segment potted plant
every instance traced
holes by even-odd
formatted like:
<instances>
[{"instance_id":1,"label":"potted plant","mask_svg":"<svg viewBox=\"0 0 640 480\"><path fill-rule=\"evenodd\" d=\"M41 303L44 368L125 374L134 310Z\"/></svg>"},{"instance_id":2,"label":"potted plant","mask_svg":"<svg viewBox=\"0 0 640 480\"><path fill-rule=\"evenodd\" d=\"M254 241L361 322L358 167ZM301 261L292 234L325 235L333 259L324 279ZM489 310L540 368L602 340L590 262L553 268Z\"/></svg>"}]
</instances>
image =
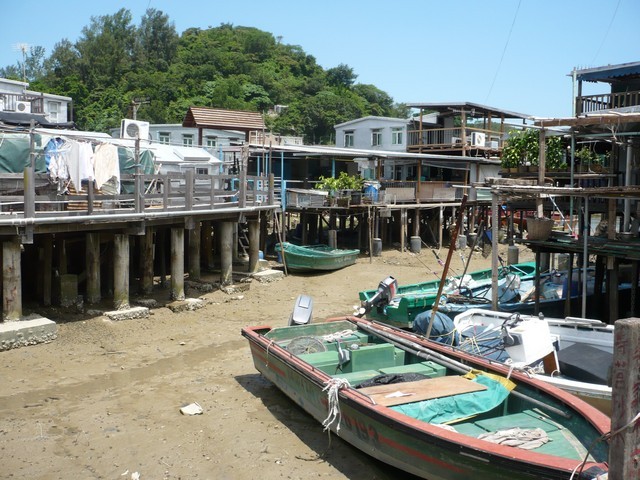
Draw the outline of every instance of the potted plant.
<instances>
[{"instance_id":1,"label":"potted plant","mask_svg":"<svg viewBox=\"0 0 640 480\"><path fill-rule=\"evenodd\" d=\"M344 204L349 202L346 202L341 199L351 198L353 192L361 192L364 185L364 181L360 176L354 175L350 175L345 172L341 172L337 178L320 176L318 183L316 183L315 188L319 189L328 190L330 198L336 197L340 206L349 206Z\"/></svg>"},{"instance_id":2,"label":"potted plant","mask_svg":"<svg viewBox=\"0 0 640 480\"><path fill-rule=\"evenodd\" d=\"M548 171L561 171L563 163L566 169L566 164L563 160L564 151L562 144L562 140L560 136L553 136L546 139L546 167Z\"/></svg>"},{"instance_id":3,"label":"potted plant","mask_svg":"<svg viewBox=\"0 0 640 480\"><path fill-rule=\"evenodd\" d=\"M512 130L509 134L509 138L505 141L502 153L502 157L506 164L510 165L510 168L514 168L514 164L522 173L531 170L536 170L538 165L539 148L538 139L538 132L533 129L527 129L525 130Z\"/></svg>"},{"instance_id":4,"label":"potted plant","mask_svg":"<svg viewBox=\"0 0 640 480\"><path fill-rule=\"evenodd\" d=\"M587 146L583 146L574 153L574 158L577 160L576 163L579 168L579 171L584 172L588 172L591 164L596 162L598 160L598 156Z\"/></svg>"},{"instance_id":5,"label":"potted plant","mask_svg":"<svg viewBox=\"0 0 640 480\"><path fill-rule=\"evenodd\" d=\"M511 173L517 173L521 160L521 147L516 131L511 131L508 138L504 143L501 155L501 167Z\"/></svg>"}]
</instances>

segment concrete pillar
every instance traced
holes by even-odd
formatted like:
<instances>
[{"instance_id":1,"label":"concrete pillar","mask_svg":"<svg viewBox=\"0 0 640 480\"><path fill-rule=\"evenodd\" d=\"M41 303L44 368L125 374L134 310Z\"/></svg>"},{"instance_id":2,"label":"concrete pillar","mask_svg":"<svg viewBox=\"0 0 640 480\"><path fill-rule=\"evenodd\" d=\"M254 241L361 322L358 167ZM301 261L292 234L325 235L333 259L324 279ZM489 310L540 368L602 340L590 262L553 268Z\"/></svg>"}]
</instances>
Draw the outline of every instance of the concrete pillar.
<instances>
[{"instance_id":1,"label":"concrete pillar","mask_svg":"<svg viewBox=\"0 0 640 480\"><path fill-rule=\"evenodd\" d=\"M611 431L618 434L611 436L609 454L609 479L635 479L640 478L640 464L637 460L637 453L640 448L640 429L634 427L631 423L637 413L638 403L638 393L640 389L640 378L637 373L640 369L640 319L636 318L622 319L615 322L614 347L614 358L612 364L612 398Z\"/></svg>"},{"instance_id":2,"label":"concrete pillar","mask_svg":"<svg viewBox=\"0 0 640 480\"><path fill-rule=\"evenodd\" d=\"M248 219L249 250L249 259L248 272L251 273L256 272L259 258L260 228L260 220L257 218Z\"/></svg>"},{"instance_id":3,"label":"concrete pillar","mask_svg":"<svg viewBox=\"0 0 640 480\"><path fill-rule=\"evenodd\" d=\"M232 254L233 232L234 222L222 221L219 225L220 249L220 264L221 276L220 281L221 285L229 285L233 282L232 275L232 269L233 259Z\"/></svg>"},{"instance_id":4,"label":"concrete pillar","mask_svg":"<svg viewBox=\"0 0 640 480\"><path fill-rule=\"evenodd\" d=\"M129 308L129 236L126 234L114 234L114 263L114 307L116 310Z\"/></svg>"},{"instance_id":5,"label":"concrete pillar","mask_svg":"<svg viewBox=\"0 0 640 480\"><path fill-rule=\"evenodd\" d=\"M3 282L2 286L3 296L3 321L16 321L22 318L21 258L21 244L17 237L2 243Z\"/></svg>"},{"instance_id":6,"label":"concrete pillar","mask_svg":"<svg viewBox=\"0 0 640 480\"><path fill-rule=\"evenodd\" d=\"M145 235L140 238L140 290L143 295L148 295L153 292L154 270L154 229L148 226L145 230Z\"/></svg>"},{"instance_id":7,"label":"concrete pillar","mask_svg":"<svg viewBox=\"0 0 640 480\"><path fill-rule=\"evenodd\" d=\"M180 227L175 227L171 229L171 267L170 296L172 300L185 300L184 281L184 229Z\"/></svg>"},{"instance_id":8,"label":"concrete pillar","mask_svg":"<svg viewBox=\"0 0 640 480\"><path fill-rule=\"evenodd\" d=\"M86 265L86 302L89 304L98 304L101 300L101 282L100 259L100 233L96 232L86 233L85 261Z\"/></svg>"},{"instance_id":9,"label":"concrete pillar","mask_svg":"<svg viewBox=\"0 0 640 480\"><path fill-rule=\"evenodd\" d=\"M201 277L201 259L200 255L201 247L201 224L197 220L194 228L188 231L189 242L188 243L188 271L190 280L198 281Z\"/></svg>"},{"instance_id":10,"label":"concrete pillar","mask_svg":"<svg viewBox=\"0 0 640 480\"><path fill-rule=\"evenodd\" d=\"M337 248L337 231L335 230L329 230L328 233L328 246L332 248Z\"/></svg>"}]
</instances>

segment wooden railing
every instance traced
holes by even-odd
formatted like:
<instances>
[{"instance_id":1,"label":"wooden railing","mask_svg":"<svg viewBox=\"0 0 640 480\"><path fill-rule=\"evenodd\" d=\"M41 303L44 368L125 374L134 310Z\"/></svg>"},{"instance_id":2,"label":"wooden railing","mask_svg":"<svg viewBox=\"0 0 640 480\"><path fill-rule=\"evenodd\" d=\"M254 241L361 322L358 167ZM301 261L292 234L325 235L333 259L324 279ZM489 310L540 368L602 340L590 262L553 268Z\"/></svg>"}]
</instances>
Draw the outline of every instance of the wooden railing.
<instances>
[{"instance_id":1,"label":"wooden railing","mask_svg":"<svg viewBox=\"0 0 640 480\"><path fill-rule=\"evenodd\" d=\"M417 149L430 150L461 150L465 147L493 150L498 150L502 147L499 133L491 130L467 127L464 133L465 138L463 138L463 129L460 127L452 128L440 128L434 129L412 130L408 131L407 142L408 149L413 151Z\"/></svg>"},{"instance_id":2,"label":"wooden railing","mask_svg":"<svg viewBox=\"0 0 640 480\"><path fill-rule=\"evenodd\" d=\"M274 176L220 175L197 175L191 170L184 173L125 175L121 176L121 191L129 193L110 194L96 189L93 182L83 181L82 188L76 190L72 187L60 189L57 185L49 182L45 174L37 174L31 180L27 169L24 174L0 174L0 186L2 190L0 197L0 225L4 224L3 220L18 219L50 218L63 224L66 218L81 215L109 215L113 221L119 220L118 215L149 212L182 212L190 216L194 211L211 210L233 207L239 210L258 206L275 207L279 205Z\"/></svg>"},{"instance_id":3,"label":"wooden railing","mask_svg":"<svg viewBox=\"0 0 640 480\"><path fill-rule=\"evenodd\" d=\"M582 96L576 98L576 111L578 115L612 109L617 109L627 107L640 106L640 91L632 91L630 92L616 93Z\"/></svg>"}]
</instances>

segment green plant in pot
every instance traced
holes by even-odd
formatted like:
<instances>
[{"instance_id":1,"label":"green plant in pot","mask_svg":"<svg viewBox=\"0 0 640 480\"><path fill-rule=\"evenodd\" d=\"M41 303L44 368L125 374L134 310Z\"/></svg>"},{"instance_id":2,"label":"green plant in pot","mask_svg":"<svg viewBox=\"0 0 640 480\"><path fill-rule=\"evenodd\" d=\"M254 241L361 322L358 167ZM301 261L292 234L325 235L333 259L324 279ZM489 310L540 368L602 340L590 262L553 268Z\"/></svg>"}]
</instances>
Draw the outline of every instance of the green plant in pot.
<instances>
[{"instance_id":1,"label":"green plant in pot","mask_svg":"<svg viewBox=\"0 0 640 480\"><path fill-rule=\"evenodd\" d=\"M513 130L509 133L509 137L505 142L502 152L502 160L504 168L516 168L537 167L538 163L539 150L538 137L538 132L533 129L527 129L525 130Z\"/></svg>"},{"instance_id":2,"label":"green plant in pot","mask_svg":"<svg viewBox=\"0 0 640 480\"><path fill-rule=\"evenodd\" d=\"M589 170L592 164L599 162L599 158L597 154L588 147L587 146L583 146L574 153L574 157L577 161L577 165L579 166L579 170L585 172Z\"/></svg>"},{"instance_id":3,"label":"green plant in pot","mask_svg":"<svg viewBox=\"0 0 640 480\"><path fill-rule=\"evenodd\" d=\"M341 172L337 178L320 176L318 181L315 186L316 189L320 189L328 191L330 197L340 197L349 196L352 191L361 191L364 186L364 179L357 175L350 175L345 172Z\"/></svg>"},{"instance_id":4,"label":"green plant in pot","mask_svg":"<svg viewBox=\"0 0 640 480\"><path fill-rule=\"evenodd\" d=\"M564 153L561 136L553 136L546 139L546 168L550 171L558 171L562 170L562 166L566 167L566 163L563 159Z\"/></svg>"}]
</instances>

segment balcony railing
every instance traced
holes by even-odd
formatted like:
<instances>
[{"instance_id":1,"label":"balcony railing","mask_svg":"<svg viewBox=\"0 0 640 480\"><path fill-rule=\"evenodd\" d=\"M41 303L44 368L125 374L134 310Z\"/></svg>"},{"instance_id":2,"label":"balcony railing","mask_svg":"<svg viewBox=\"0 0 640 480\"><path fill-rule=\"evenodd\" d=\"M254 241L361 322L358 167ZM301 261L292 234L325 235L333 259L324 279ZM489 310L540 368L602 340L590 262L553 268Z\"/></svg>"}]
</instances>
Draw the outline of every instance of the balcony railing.
<instances>
[{"instance_id":1,"label":"balcony railing","mask_svg":"<svg viewBox=\"0 0 640 480\"><path fill-rule=\"evenodd\" d=\"M625 107L640 106L640 91L630 91L632 92L600 94L596 95L582 96L576 99L576 111L578 115L606 110L625 108Z\"/></svg>"},{"instance_id":2,"label":"balcony railing","mask_svg":"<svg viewBox=\"0 0 640 480\"><path fill-rule=\"evenodd\" d=\"M461 151L466 148L482 149L490 151L493 150L499 151L502 146L499 133L491 130L468 127L464 129L464 139L463 136L463 129L460 127L445 128L418 130L412 130L408 131L408 142L407 146L408 150L413 152L426 150L437 151Z\"/></svg>"},{"instance_id":3,"label":"balcony railing","mask_svg":"<svg viewBox=\"0 0 640 480\"><path fill-rule=\"evenodd\" d=\"M44 98L41 96L22 94L12 93L0 93L0 111L4 111L19 112L44 114Z\"/></svg>"}]
</instances>

